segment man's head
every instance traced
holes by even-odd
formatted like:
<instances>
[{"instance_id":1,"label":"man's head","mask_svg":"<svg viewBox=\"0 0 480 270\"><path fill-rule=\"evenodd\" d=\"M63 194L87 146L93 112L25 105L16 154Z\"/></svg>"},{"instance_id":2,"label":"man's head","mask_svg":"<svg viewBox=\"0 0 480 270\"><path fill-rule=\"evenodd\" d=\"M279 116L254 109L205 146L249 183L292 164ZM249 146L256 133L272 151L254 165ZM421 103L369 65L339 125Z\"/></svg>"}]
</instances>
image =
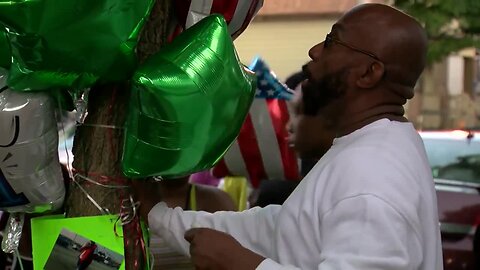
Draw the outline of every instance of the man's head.
<instances>
[{"instance_id":1,"label":"man's head","mask_svg":"<svg viewBox=\"0 0 480 270\"><path fill-rule=\"evenodd\" d=\"M413 90L414 86L424 68L426 60L427 40L425 32L419 23L409 16L389 6L377 4L364 4L356 7L340 18L322 43L316 45L310 49L309 56L313 60L303 67L308 79L303 83L305 113L316 116L322 109L330 115L339 116L340 125L350 125L354 122L361 122L376 115L382 115L398 117L403 117L403 106L407 99L413 98Z\"/></svg>"}]
</instances>

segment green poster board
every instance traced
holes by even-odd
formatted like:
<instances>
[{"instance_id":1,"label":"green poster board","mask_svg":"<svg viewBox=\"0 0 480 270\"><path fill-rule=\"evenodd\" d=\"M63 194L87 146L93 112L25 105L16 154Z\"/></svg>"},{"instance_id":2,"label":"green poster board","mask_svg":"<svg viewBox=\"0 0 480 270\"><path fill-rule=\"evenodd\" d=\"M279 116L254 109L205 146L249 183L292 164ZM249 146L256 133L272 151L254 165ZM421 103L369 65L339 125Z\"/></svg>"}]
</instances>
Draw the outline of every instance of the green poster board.
<instances>
[{"instance_id":1,"label":"green poster board","mask_svg":"<svg viewBox=\"0 0 480 270\"><path fill-rule=\"evenodd\" d=\"M31 220L32 234L32 242L34 265L34 270L42 270L46 263L55 245L57 239L63 229L70 231L83 237L96 242L96 243L124 256L124 245L122 235L123 235L122 226L117 223L116 228L117 236L113 229L118 216L98 216L71 218L65 218L61 215L53 216L35 218ZM123 261L119 269L125 269Z\"/></svg>"}]
</instances>

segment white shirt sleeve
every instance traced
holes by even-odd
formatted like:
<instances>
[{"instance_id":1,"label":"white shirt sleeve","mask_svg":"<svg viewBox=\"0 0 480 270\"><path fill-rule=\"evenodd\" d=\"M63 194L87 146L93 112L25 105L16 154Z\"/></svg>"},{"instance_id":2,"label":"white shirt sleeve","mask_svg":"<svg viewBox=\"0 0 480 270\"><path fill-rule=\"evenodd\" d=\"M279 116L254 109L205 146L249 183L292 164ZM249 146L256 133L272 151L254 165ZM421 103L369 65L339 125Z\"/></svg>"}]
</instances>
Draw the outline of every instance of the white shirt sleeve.
<instances>
[{"instance_id":1,"label":"white shirt sleeve","mask_svg":"<svg viewBox=\"0 0 480 270\"><path fill-rule=\"evenodd\" d=\"M334 207L324 214L321 220L322 225L321 236L322 253L319 254L321 262L318 266L317 270L369 270L373 269L386 270L414 270L419 269L422 259L422 250L419 238L415 233L410 222L385 201L373 195L359 195L339 201ZM270 259L266 259L258 266L257 270L287 270L300 269L290 266L283 266Z\"/></svg>"},{"instance_id":2,"label":"white shirt sleeve","mask_svg":"<svg viewBox=\"0 0 480 270\"><path fill-rule=\"evenodd\" d=\"M191 228L210 228L230 234L243 246L267 258L272 253L272 237L274 234L274 228L277 216L281 208L281 205L271 205L264 208L257 207L241 212L231 212L223 211L212 213L197 211L184 211L178 207L174 209L168 208L165 203L158 203L150 212L148 216L149 225L151 232L158 235L170 243L175 250L189 256L189 243L184 238L184 233Z\"/></svg>"}]
</instances>

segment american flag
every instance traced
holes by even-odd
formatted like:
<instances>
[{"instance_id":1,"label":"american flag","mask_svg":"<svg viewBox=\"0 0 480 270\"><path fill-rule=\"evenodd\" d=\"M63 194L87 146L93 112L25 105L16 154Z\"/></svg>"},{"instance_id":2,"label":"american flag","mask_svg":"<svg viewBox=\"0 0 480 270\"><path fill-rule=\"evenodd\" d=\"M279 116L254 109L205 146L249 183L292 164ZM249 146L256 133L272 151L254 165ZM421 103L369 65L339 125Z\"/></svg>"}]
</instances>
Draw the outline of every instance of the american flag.
<instances>
[{"instance_id":1,"label":"american flag","mask_svg":"<svg viewBox=\"0 0 480 270\"><path fill-rule=\"evenodd\" d=\"M279 81L262 59L256 58L249 68L257 74L257 90L255 98L245 121L237 138L223 158L212 171L214 176L221 177L232 175L245 176L249 178L253 187L258 187L261 180L275 179L280 180L299 180L300 177L296 154L288 145L286 125L289 118L288 107L286 103L293 95L292 91Z\"/></svg>"},{"instance_id":2,"label":"american flag","mask_svg":"<svg viewBox=\"0 0 480 270\"><path fill-rule=\"evenodd\" d=\"M230 34L234 39L240 35L246 28L255 15L263 5L263 0L184 0L176 0L175 3L178 25L173 35L175 36L179 34L183 29L187 29L202 19L211 14L220 14L224 16L227 23Z\"/></svg>"}]
</instances>

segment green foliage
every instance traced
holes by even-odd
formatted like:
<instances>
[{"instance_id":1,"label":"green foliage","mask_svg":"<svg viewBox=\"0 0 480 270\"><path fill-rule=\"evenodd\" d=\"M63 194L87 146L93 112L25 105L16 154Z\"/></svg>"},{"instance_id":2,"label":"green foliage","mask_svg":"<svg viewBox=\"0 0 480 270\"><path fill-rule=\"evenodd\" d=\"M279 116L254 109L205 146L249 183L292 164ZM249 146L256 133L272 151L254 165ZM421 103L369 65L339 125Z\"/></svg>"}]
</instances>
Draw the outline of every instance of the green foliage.
<instances>
[{"instance_id":1,"label":"green foliage","mask_svg":"<svg viewBox=\"0 0 480 270\"><path fill-rule=\"evenodd\" d=\"M394 0L395 6L418 19L425 26L430 40L430 44L428 58L430 63L440 60L444 57L453 52L469 47L480 47L480 0Z\"/></svg>"}]
</instances>

